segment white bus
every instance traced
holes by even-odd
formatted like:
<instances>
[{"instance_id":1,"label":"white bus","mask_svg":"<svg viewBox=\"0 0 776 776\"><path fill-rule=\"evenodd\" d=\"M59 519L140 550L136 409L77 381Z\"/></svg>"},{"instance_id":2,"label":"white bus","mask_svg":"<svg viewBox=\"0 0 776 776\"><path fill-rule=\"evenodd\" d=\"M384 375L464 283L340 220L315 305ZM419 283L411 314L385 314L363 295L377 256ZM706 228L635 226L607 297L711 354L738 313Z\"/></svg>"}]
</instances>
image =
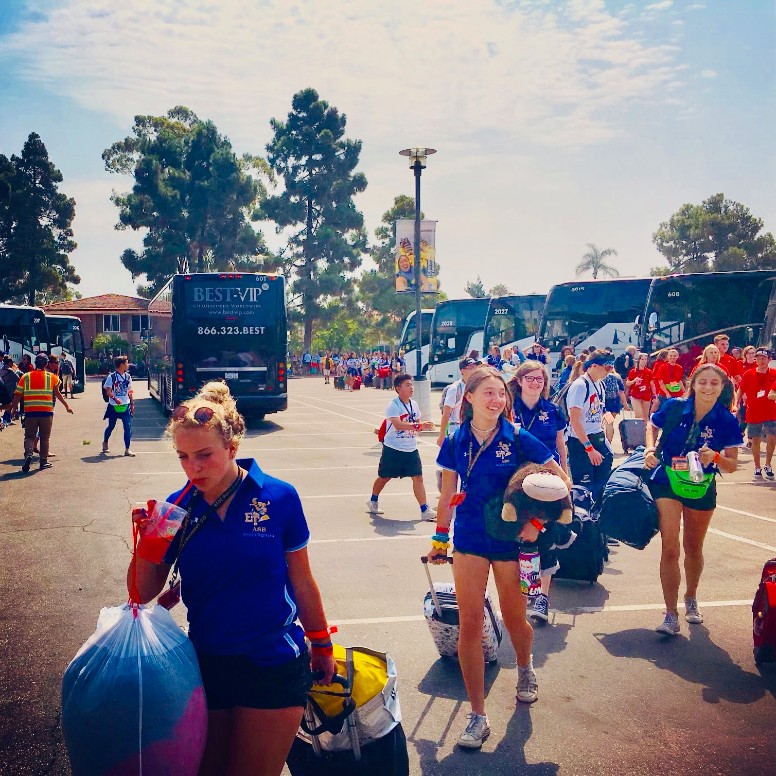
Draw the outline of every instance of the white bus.
<instances>
[{"instance_id":1,"label":"white bus","mask_svg":"<svg viewBox=\"0 0 776 776\"><path fill-rule=\"evenodd\" d=\"M416 321L416 311L412 310L406 317L403 323L399 346L399 350L403 352L406 372L416 378L418 377L417 370L417 349L418 345ZM421 375L425 375L428 369L431 327L434 309L421 309Z\"/></svg>"},{"instance_id":2,"label":"white bus","mask_svg":"<svg viewBox=\"0 0 776 776\"><path fill-rule=\"evenodd\" d=\"M483 350L485 319L490 301L490 298L468 298L444 301L437 304L432 321L431 340L428 375L432 385L447 385L460 378L459 361L473 350L477 351L479 357L483 356Z\"/></svg>"},{"instance_id":3,"label":"white bus","mask_svg":"<svg viewBox=\"0 0 776 776\"><path fill-rule=\"evenodd\" d=\"M539 329L546 296L542 294L531 294L529 295L514 295L492 298L486 316L484 345L487 352L494 344L503 352L506 347L510 347L521 352L533 344Z\"/></svg>"}]
</instances>

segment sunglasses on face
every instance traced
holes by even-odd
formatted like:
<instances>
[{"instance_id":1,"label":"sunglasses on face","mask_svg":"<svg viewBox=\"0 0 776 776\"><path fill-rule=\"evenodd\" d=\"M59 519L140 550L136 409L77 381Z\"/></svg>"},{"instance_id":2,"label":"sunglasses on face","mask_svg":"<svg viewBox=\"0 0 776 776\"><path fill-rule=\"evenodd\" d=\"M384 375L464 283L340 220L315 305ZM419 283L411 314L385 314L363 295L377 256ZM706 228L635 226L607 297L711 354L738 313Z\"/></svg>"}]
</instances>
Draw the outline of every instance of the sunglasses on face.
<instances>
[{"instance_id":1,"label":"sunglasses on face","mask_svg":"<svg viewBox=\"0 0 776 776\"><path fill-rule=\"evenodd\" d=\"M203 425L209 422L214 417L214 411L211 407L203 406L197 409L193 414L193 418L198 424ZM187 417L190 412L190 408L184 405L180 405L172 412L172 418L176 420L181 420Z\"/></svg>"}]
</instances>

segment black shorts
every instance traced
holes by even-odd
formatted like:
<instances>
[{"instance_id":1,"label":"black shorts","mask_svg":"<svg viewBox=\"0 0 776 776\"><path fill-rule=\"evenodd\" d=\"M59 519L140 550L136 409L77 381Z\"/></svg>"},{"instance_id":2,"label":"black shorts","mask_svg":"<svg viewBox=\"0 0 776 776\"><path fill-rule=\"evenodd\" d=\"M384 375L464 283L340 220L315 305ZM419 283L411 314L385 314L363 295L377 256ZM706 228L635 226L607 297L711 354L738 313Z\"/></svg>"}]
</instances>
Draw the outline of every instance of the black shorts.
<instances>
[{"instance_id":1,"label":"black shorts","mask_svg":"<svg viewBox=\"0 0 776 776\"><path fill-rule=\"evenodd\" d=\"M418 450L408 452L400 451L383 444L383 447L378 469L378 476L382 478L398 478L422 476L422 465Z\"/></svg>"},{"instance_id":2,"label":"black shorts","mask_svg":"<svg viewBox=\"0 0 776 776\"><path fill-rule=\"evenodd\" d=\"M308 693L312 685L312 678L309 653L305 651L297 658L281 665L265 666L256 665L250 658L240 655L219 656L197 652L198 660L209 710L225 710L237 707L260 709L276 709L305 706Z\"/></svg>"},{"instance_id":3,"label":"black shorts","mask_svg":"<svg viewBox=\"0 0 776 776\"><path fill-rule=\"evenodd\" d=\"M664 483L648 482L649 489L654 499L666 498L678 501L684 506L695 510L704 511L710 511L715 509L716 505L716 480L713 480L706 492L700 499L693 499L677 496L673 491L670 484Z\"/></svg>"}]
</instances>

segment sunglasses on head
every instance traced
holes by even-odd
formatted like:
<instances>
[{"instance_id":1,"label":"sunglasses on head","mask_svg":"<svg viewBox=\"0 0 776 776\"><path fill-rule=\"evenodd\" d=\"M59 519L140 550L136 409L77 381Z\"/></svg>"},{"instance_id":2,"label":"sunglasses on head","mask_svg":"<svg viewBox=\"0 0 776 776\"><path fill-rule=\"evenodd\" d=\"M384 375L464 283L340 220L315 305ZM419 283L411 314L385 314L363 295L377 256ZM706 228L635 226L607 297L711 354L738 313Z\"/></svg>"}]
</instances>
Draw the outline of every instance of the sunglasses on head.
<instances>
[{"instance_id":1,"label":"sunglasses on head","mask_svg":"<svg viewBox=\"0 0 776 776\"><path fill-rule=\"evenodd\" d=\"M203 406L197 409L193 414L193 418L198 424L203 425L209 422L214 417L214 411L211 407ZM181 420L189 416L190 411L190 407L184 405L180 405L172 412L172 418L176 420Z\"/></svg>"}]
</instances>

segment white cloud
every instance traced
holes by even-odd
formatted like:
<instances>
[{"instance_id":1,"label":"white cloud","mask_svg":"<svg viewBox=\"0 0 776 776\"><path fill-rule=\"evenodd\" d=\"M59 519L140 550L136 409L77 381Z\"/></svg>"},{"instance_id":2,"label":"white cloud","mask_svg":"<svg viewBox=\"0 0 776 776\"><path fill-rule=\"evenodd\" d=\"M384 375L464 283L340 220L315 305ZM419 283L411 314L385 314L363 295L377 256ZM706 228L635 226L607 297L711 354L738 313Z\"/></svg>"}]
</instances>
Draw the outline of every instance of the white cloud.
<instances>
[{"instance_id":1,"label":"white cloud","mask_svg":"<svg viewBox=\"0 0 776 776\"><path fill-rule=\"evenodd\" d=\"M666 10L673 6L673 0L660 0L660 1L646 6L644 11L657 11Z\"/></svg>"},{"instance_id":2,"label":"white cloud","mask_svg":"<svg viewBox=\"0 0 776 776\"><path fill-rule=\"evenodd\" d=\"M707 79L714 78L718 75L716 71L712 69L705 69L700 72L700 76Z\"/></svg>"},{"instance_id":3,"label":"white cloud","mask_svg":"<svg viewBox=\"0 0 776 776\"><path fill-rule=\"evenodd\" d=\"M187 104L204 117L212 118L238 144L256 149L257 141L266 142L268 117L285 117L293 93L309 84L350 117L350 134L375 142L415 144L418 137L432 137L449 146L474 133L497 132L516 140L563 147L583 147L598 144L622 133L619 111L635 99L657 100L674 67L675 49L638 42L624 20L607 12L602 0L569 0L558 5L537 4L508 9L491 0L454 4L433 0L420 6L415 0L354 4L338 0L308 0L304 3L270 0L255 4L227 0L216 5L208 0L140 0L122 5L109 0L67 0L40 21L29 23L6 41L5 50L19 56L26 79L67 96L92 109L97 106L128 127L134 113L161 113L178 103Z\"/></svg>"}]
</instances>

